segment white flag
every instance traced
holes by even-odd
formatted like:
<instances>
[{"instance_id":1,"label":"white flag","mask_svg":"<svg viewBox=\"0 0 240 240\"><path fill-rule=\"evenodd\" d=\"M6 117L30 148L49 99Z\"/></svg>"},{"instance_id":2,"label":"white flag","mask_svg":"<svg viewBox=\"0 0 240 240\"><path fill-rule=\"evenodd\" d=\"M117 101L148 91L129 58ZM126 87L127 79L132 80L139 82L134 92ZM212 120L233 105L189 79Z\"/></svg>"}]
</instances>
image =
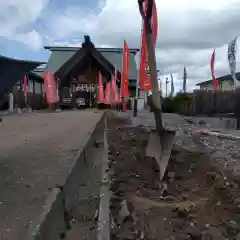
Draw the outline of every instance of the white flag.
<instances>
[{"instance_id":1,"label":"white flag","mask_svg":"<svg viewBox=\"0 0 240 240\"><path fill-rule=\"evenodd\" d=\"M236 77L236 55L237 41L237 37L235 38L229 43L228 48L228 60L231 74L234 81L234 85L239 88L240 86L240 82Z\"/></svg>"}]
</instances>

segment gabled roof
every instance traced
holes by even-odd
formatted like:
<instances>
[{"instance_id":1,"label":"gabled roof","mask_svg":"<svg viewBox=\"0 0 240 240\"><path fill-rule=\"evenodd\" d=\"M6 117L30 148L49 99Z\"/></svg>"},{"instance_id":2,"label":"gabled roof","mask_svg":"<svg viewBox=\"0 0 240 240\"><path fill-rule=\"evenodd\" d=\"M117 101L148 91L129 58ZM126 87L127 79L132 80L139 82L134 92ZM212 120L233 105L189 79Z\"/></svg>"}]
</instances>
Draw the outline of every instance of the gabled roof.
<instances>
[{"instance_id":1,"label":"gabled roof","mask_svg":"<svg viewBox=\"0 0 240 240\"><path fill-rule=\"evenodd\" d=\"M37 74L33 71L31 71L27 74L29 78L37 82L42 83L43 83L44 79L43 77Z\"/></svg>"},{"instance_id":2,"label":"gabled roof","mask_svg":"<svg viewBox=\"0 0 240 240\"><path fill-rule=\"evenodd\" d=\"M227 75L226 75L216 78L218 82L228 81L232 81L233 83L233 79L231 75L229 74ZM213 80L211 78L210 80L198 83L198 84L195 85L197 86L202 86L211 84ZM236 75L237 78L240 82L240 72L237 72Z\"/></svg>"},{"instance_id":3,"label":"gabled roof","mask_svg":"<svg viewBox=\"0 0 240 240\"><path fill-rule=\"evenodd\" d=\"M77 66L79 68L84 65L85 65L88 60L94 58L103 72L105 72L110 75L114 74L115 70L114 66L99 52L87 37L86 35L85 40L86 41L82 44L82 48L79 48L73 56L67 61L55 72L55 76L59 77L61 82L68 74L71 71Z\"/></svg>"},{"instance_id":4,"label":"gabled roof","mask_svg":"<svg viewBox=\"0 0 240 240\"><path fill-rule=\"evenodd\" d=\"M42 64L42 62L21 60L10 58L3 56L0 55L0 86L1 84L0 91L0 100L2 100L5 94L7 94L19 80L19 79L23 79L26 74L34 69L38 66Z\"/></svg>"},{"instance_id":5,"label":"gabled roof","mask_svg":"<svg viewBox=\"0 0 240 240\"><path fill-rule=\"evenodd\" d=\"M34 69L33 71L30 71L34 74L40 76L38 77L43 77L43 74L46 69L47 68L38 68Z\"/></svg>"},{"instance_id":6,"label":"gabled roof","mask_svg":"<svg viewBox=\"0 0 240 240\"><path fill-rule=\"evenodd\" d=\"M66 47L56 46L50 47L52 46L47 46L44 48L52 51L52 52L47 65L47 71L55 72L66 62L79 50L79 47ZM121 72L122 68L122 63L123 49L121 48L96 48L113 66ZM129 85L135 86L136 84L137 79L138 75L137 67L135 59L135 54L140 50L136 48L134 49L129 49L130 53L130 59L129 80Z\"/></svg>"}]
</instances>

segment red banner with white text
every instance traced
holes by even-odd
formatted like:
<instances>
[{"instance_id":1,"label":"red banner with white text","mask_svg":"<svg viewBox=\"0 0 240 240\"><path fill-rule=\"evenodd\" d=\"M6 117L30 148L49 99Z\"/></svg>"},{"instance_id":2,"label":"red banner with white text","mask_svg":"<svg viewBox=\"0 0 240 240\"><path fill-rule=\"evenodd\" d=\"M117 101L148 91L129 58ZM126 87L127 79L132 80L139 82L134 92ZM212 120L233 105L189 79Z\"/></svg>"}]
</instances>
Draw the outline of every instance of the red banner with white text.
<instances>
[{"instance_id":1,"label":"red banner with white text","mask_svg":"<svg viewBox=\"0 0 240 240\"><path fill-rule=\"evenodd\" d=\"M146 33L145 26L143 26L142 33L141 53L140 54L140 68L139 72L140 84L140 89L142 89L146 91L150 91L151 89L151 83L149 74L150 68L149 70L148 57L147 50L146 37ZM152 29L154 45L156 46L157 35L158 31L158 20L156 4L155 0L153 2L153 7L152 12L153 10L152 17ZM147 5L147 1L145 1L145 6L148 6ZM145 7L145 14L146 12L147 8Z\"/></svg>"},{"instance_id":2,"label":"red banner with white text","mask_svg":"<svg viewBox=\"0 0 240 240\"><path fill-rule=\"evenodd\" d=\"M100 71L98 73L98 87L97 98L98 104L100 103L104 103L104 88L103 86L102 75Z\"/></svg>"},{"instance_id":3,"label":"red banner with white text","mask_svg":"<svg viewBox=\"0 0 240 240\"><path fill-rule=\"evenodd\" d=\"M123 56L122 73L122 91L121 96L124 98L128 98L130 95L128 85L128 75L129 71L130 57L129 49L126 41L124 39L124 52Z\"/></svg>"},{"instance_id":4,"label":"red banner with white text","mask_svg":"<svg viewBox=\"0 0 240 240\"><path fill-rule=\"evenodd\" d=\"M111 86L111 82L109 82L106 84L105 95L104 103L108 105L112 104L112 97Z\"/></svg>"},{"instance_id":5,"label":"red banner with white text","mask_svg":"<svg viewBox=\"0 0 240 240\"><path fill-rule=\"evenodd\" d=\"M45 72L43 73L44 81L44 86L46 93L46 99L48 104L58 103L58 97L56 84L54 78L54 76L52 72Z\"/></svg>"}]
</instances>

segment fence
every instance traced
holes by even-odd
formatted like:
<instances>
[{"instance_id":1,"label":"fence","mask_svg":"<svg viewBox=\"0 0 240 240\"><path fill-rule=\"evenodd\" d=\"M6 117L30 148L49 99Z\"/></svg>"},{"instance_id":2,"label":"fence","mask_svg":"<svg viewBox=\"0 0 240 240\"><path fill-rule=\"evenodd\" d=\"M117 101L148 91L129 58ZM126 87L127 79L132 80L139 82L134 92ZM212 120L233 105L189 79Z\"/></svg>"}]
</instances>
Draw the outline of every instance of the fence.
<instances>
[{"instance_id":1,"label":"fence","mask_svg":"<svg viewBox=\"0 0 240 240\"><path fill-rule=\"evenodd\" d=\"M27 95L28 101L32 109L40 110L41 109L45 109L49 106L46 104L46 100L45 97L40 94L27 93ZM14 103L14 107L25 108L27 107L25 101L24 93L20 91L19 92L15 92L13 95ZM0 107L0 111L3 110L7 110L9 107L9 97L10 96L6 95Z\"/></svg>"},{"instance_id":2,"label":"fence","mask_svg":"<svg viewBox=\"0 0 240 240\"><path fill-rule=\"evenodd\" d=\"M192 101L188 103L184 106L184 113L187 115L206 115L210 116L217 115L226 115L230 113L234 113L235 109L235 92L233 91L209 91L195 90L192 95Z\"/></svg>"}]
</instances>

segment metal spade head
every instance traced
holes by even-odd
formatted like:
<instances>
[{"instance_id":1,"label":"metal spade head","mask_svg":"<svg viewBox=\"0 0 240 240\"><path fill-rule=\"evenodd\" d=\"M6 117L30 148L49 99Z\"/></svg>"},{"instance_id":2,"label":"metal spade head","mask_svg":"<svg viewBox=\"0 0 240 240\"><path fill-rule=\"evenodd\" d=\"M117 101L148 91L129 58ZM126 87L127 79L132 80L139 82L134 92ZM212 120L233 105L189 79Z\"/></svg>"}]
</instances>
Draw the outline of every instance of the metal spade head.
<instances>
[{"instance_id":1,"label":"metal spade head","mask_svg":"<svg viewBox=\"0 0 240 240\"><path fill-rule=\"evenodd\" d=\"M167 169L170 157L173 144L173 140L175 136L175 131L163 129L165 131L160 134L156 131L151 131L150 134L148 143L146 151L146 155L155 159L159 167L160 175L160 180L161 182L163 178Z\"/></svg>"}]
</instances>

